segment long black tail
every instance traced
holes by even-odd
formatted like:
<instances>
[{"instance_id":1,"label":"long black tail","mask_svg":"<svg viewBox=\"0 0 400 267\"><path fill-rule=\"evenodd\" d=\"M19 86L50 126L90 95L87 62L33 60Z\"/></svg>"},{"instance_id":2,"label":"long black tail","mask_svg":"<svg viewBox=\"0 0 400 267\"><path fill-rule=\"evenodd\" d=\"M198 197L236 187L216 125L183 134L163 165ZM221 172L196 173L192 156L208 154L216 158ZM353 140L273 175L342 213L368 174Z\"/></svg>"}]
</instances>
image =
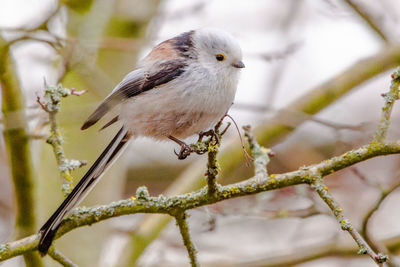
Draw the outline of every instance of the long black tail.
<instances>
[{"instance_id":1,"label":"long black tail","mask_svg":"<svg viewBox=\"0 0 400 267\"><path fill-rule=\"evenodd\" d=\"M130 135L128 131L122 127L116 135L88 171L75 187L72 191L59 207L41 228L39 232L41 236L38 247L39 252L42 256L45 255L50 247L64 216L76 205L80 203L100 179L105 170L109 167L120 153L122 148L125 146L129 139Z\"/></svg>"}]
</instances>

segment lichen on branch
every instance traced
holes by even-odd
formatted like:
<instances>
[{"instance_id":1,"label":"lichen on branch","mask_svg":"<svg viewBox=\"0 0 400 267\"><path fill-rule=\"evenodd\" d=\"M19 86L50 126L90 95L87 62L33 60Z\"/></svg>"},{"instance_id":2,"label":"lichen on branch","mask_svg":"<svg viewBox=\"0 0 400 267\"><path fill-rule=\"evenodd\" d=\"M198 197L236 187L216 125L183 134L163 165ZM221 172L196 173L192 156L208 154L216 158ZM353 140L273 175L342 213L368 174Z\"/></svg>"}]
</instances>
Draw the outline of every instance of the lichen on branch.
<instances>
[{"instance_id":1,"label":"lichen on branch","mask_svg":"<svg viewBox=\"0 0 400 267\"><path fill-rule=\"evenodd\" d=\"M64 88L61 83L56 86L50 86L44 81L45 92L43 98L37 97L37 101L44 111L48 113L50 125L50 134L46 142L52 146L62 180L62 191L65 198L72 190L73 177L70 172L82 166L86 165L86 161L67 159L62 145L63 143L63 139L56 120L56 115L60 109L61 99L70 95L74 95L79 96L86 92L84 91L76 91L73 89Z\"/></svg>"}]
</instances>

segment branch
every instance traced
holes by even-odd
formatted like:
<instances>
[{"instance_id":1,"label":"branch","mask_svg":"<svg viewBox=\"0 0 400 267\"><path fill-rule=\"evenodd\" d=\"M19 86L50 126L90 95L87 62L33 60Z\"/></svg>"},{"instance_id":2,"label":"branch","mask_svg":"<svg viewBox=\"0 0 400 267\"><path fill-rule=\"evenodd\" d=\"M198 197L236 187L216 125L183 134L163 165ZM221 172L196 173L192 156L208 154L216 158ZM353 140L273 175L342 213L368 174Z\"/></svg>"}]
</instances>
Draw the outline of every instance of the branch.
<instances>
[{"instance_id":1,"label":"branch","mask_svg":"<svg viewBox=\"0 0 400 267\"><path fill-rule=\"evenodd\" d=\"M250 149L252 154L254 158L254 169L255 167L254 173L255 177L260 177L260 180L261 179L268 176L267 166L270 160L269 158L269 154L272 153L271 150L260 146L257 142L254 137L250 132L251 129L250 126L244 126L243 128L245 132L245 136L250 146Z\"/></svg>"},{"instance_id":2,"label":"branch","mask_svg":"<svg viewBox=\"0 0 400 267\"><path fill-rule=\"evenodd\" d=\"M27 133L27 121L23 112L16 112L24 109L24 103L22 91L19 85L15 66L12 60L10 52L10 47L0 36L0 81L2 104L2 111L4 115L4 129L3 134L6 146L11 174L16 200L16 237L19 238L26 236L35 232L36 228L36 214L34 194L34 187L30 145ZM43 266L40 257L36 254L27 253L24 257L27 266ZM16 114L13 116L7 116L10 114Z\"/></svg>"},{"instance_id":3,"label":"branch","mask_svg":"<svg viewBox=\"0 0 400 267\"><path fill-rule=\"evenodd\" d=\"M218 184L216 180L218 175L219 170L218 169L219 167L217 159L218 150L220 142L222 136L219 131L219 129L222 123L223 117L220 122L216 125L214 131L211 131L211 136L207 143L206 141L207 146L207 150L208 158L206 175L208 196L211 198L215 198L218 190ZM226 128L226 130L229 126L229 123ZM223 133L227 132L224 129Z\"/></svg>"},{"instance_id":4,"label":"branch","mask_svg":"<svg viewBox=\"0 0 400 267\"><path fill-rule=\"evenodd\" d=\"M60 103L62 98L71 95L82 95L86 91L76 91L73 89L69 89L65 88L60 84L56 86L49 86L45 81L45 92L44 96L45 102L44 102L37 96L37 103L41 106L43 110L49 114L50 128L50 135L47 140L47 143L51 145L55 156L62 180L62 191L65 197L72 191L73 178L69 171L73 170L86 165L86 161L82 161L69 159L66 158L62 145L63 141L62 136L58 128L56 121L56 116L60 108Z\"/></svg>"},{"instance_id":5,"label":"branch","mask_svg":"<svg viewBox=\"0 0 400 267\"><path fill-rule=\"evenodd\" d=\"M400 74L400 69L399 67L392 75L392 79L389 92L385 94L383 94L385 101L384 105L382 109L382 113L378 128L378 129L375 134L374 141L377 142L384 142L386 138L388 129L390 124L390 118L393 106L395 102L395 101L399 99Z\"/></svg>"},{"instance_id":6,"label":"branch","mask_svg":"<svg viewBox=\"0 0 400 267\"><path fill-rule=\"evenodd\" d=\"M266 257L254 260L244 260L240 262L240 266L252 266L275 267L279 267L296 266L303 263L326 257L354 257L359 250L351 240L342 240L334 238L331 238L325 242L309 245L302 245L292 250L280 253L279 252L268 255ZM389 238L378 241L387 246L392 251L396 251L398 248L400 243L399 236Z\"/></svg>"},{"instance_id":7,"label":"branch","mask_svg":"<svg viewBox=\"0 0 400 267\"><path fill-rule=\"evenodd\" d=\"M390 253L387 247L382 242L373 240L372 239L368 230L369 222L370 224L371 219L375 213L381 206L382 204L389 195L393 192L400 187L400 181L398 181L395 183L387 189L383 189L382 188L380 197L375 203L368 211L365 215L363 220L362 221L361 233L365 238L368 243L371 244L371 247L376 250L379 250L388 255L391 260L387 263L391 267L399 266L400 265L395 262L394 263L393 257L391 257Z\"/></svg>"},{"instance_id":8,"label":"branch","mask_svg":"<svg viewBox=\"0 0 400 267\"><path fill-rule=\"evenodd\" d=\"M54 260L58 262L65 267L76 267L78 266L71 261L71 260L66 257L60 252L53 247L51 247L48 252L49 256L53 258Z\"/></svg>"},{"instance_id":9,"label":"branch","mask_svg":"<svg viewBox=\"0 0 400 267\"><path fill-rule=\"evenodd\" d=\"M200 265L197 258L197 251L191 239L187 222L187 216L186 212L179 212L179 213L175 215L176 222L180 230L181 235L185 246L187 249L189 255L190 261L192 267L199 267Z\"/></svg>"},{"instance_id":10,"label":"branch","mask_svg":"<svg viewBox=\"0 0 400 267\"><path fill-rule=\"evenodd\" d=\"M323 182L322 178L318 174L313 177L313 181L310 186L316 191L333 212L341 227L343 231L348 231L359 247L358 254L367 254L380 266L387 261L388 257L384 255L375 253L372 249L350 222L349 220L344 217L342 209L339 204L335 201L333 197L329 192L327 186Z\"/></svg>"},{"instance_id":11,"label":"branch","mask_svg":"<svg viewBox=\"0 0 400 267\"><path fill-rule=\"evenodd\" d=\"M370 14L367 10L356 3L352 0L344 0L359 16L361 18L366 22L369 26L380 38L386 42L388 42L387 36L386 35L381 28L381 27L372 14Z\"/></svg>"},{"instance_id":12,"label":"branch","mask_svg":"<svg viewBox=\"0 0 400 267\"><path fill-rule=\"evenodd\" d=\"M315 114L327 107L342 97L367 80L400 64L400 45L394 46L387 46L378 53L356 63L341 73L318 86L291 102L284 108L277 112L277 115L271 120L264 123L254 131L259 143L264 146L268 146L275 143L294 130L298 126L308 119L307 117L296 118L295 120L291 119L291 114L296 113Z\"/></svg>"},{"instance_id":13,"label":"branch","mask_svg":"<svg viewBox=\"0 0 400 267\"><path fill-rule=\"evenodd\" d=\"M369 236L368 233L368 226L372 216L380 207L381 205L388 196L394 191L398 188L400 187L400 180L397 181L397 182L393 184L390 188L386 189L382 189L380 197L373 206L366 214L363 220L361 231L364 236Z\"/></svg>"},{"instance_id":14,"label":"branch","mask_svg":"<svg viewBox=\"0 0 400 267\"><path fill-rule=\"evenodd\" d=\"M110 218L131 214L142 213L172 214L178 211L187 210L211 204L225 200L238 197L245 196L300 184L311 184L314 180L310 178L318 171L322 176L326 176L334 172L347 167L374 157L393 154L400 154L400 142L384 144L367 145L314 165L303 167L296 171L280 174L271 175L261 180L257 175L241 182L219 187L215 198L209 198L206 186L195 192L174 196L168 197L161 195L157 197L148 196L148 192L142 188L139 188L136 198L131 198L106 205L91 208L81 207L75 208L69 216L64 219L56 236L58 238L70 231L79 227L91 225ZM0 261L14 257L37 248L38 240L39 236L35 235L16 241L0 245Z\"/></svg>"}]
</instances>

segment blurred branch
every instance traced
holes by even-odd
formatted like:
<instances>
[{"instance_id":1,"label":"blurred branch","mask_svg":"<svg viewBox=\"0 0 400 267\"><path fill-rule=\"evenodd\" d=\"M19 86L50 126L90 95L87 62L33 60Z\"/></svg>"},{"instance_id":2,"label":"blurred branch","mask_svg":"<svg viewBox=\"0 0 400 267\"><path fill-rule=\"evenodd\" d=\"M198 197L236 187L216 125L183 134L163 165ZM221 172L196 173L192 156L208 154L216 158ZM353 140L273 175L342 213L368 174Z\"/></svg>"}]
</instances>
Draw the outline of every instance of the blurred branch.
<instances>
[{"instance_id":1,"label":"blurred branch","mask_svg":"<svg viewBox=\"0 0 400 267\"><path fill-rule=\"evenodd\" d=\"M23 32L27 33L36 31L41 30L46 30L47 32L47 25L58 13L62 5L57 4L57 5L54 10L51 11L47 16L42 19L44 20L37 25L32 26L34 27L0 27L0 31L6 31L19 32Z\"/></svg>"},{"instance_id":2,"label":"blurred branch","mask_svg":"<svg viewBox=\"0 0 400 267\"><path fill-rule=\"evenodd\" d=\"M345 95L362 83L371 78L400 64L400 45L386 47L375 55L367 58L356 63L333 78L311 90L307 93L291 102L284 108L277 112L277 115L272 119L273 123L265 123L256 129L256 136L261 145L269 145L276 142L283 137L292 132L295 128L306 120L301 118L297 119L289 126L282 124L281 121L286 121L290 120L290 115L294 112L298 112L313 115L317 113Z\"/></svg>"},{"instance_id":3,"label":"blurred branch","mask_svg":"<svg viewBox=\"0 0 400 267\"><path fill-rule=\"evenodd\" d=\"M357 125L340 123L327 120L318 118L312 115L300 112L295 111L291 113L291 117L290 121L284 122L290 125L292 121L296 121L298 120L305 121L305 120L314 122L333 129L338 130L364 131L367 126L371 126L371 123L366 122L362 122ZM263 105L254 103L250 104L244 103L234 103L232 109L244 110L247 111L261 113L273 112L275 113L279 111L279 110L267 107ZM287 111L288 113L291 111Z\"/></svg>"},{"instance_id":4,"label":"blurred branch","mask_svg":"<svg viewBox=\"0 0 400 267\"><path fill-rule=\"evenodd\" d=\"M63 255L63 254L53 247L51 247L48 252L49 256L53 258L54 260L58 262L65 267L77 267L77 265L75 264L69 259Z\"/></svg>"},{"instance_id":5,"label":"blurred branch","mask_svg":"<svg viewBox=\"0 0 400 267\"><path fill-rule=\"evenodd\" d=\"M11 118L10 113L24 109L24 102L22 92L19 84L15 66L12 59L10 51L10 46L0 36L0 81L2 101L2 111L4 115L4 129L3 134L6 146L16 199L16 237L20 238L34 233L36 229L36 220L34 190L30 145L27 133L27 122L24 113L21 112ZM25 262L27 266L42 266L42 262L40 258L37 254L28 253L24 255ZM21 127L9 127L9 124L13 126L17 124Z\"/></svg>"},{"instance_id":6,"label":"blurred branch","mask_svg":"<svg viewBox=\"0 0 400 267\"><path fill-rule=\"evenodd\" d=\"M398 181L387 189L381 189L381 194L379 198L375 203L368 211L365 215L362 222L361 234L365 237L366 241L371 245L372 249L379 250L388 255L390 260L388 262L389 267L396 267L400 266L396 261L396 259L391 255L389 250L387 246L383 242L372 239L368 229L369 224L372 218L376 211L380 208L382 204L389 195L393 192L400 187L400 181Z\"/></svg>"},{"instance_id":7,"label":"blurred branch","mask_svg":"<svg viewBox=\"0 0 400 267\"><path fill-rule=\"evenodd\" d=\"M388 196L394 191L400 187L400 180L399 180L387 189L383 189L381 190L381 194L379 198L375 203L373 207L367 212L363 220L362 229L361 227L361 232L365 237L366 235L367 240L369 239L368 228L368 226L374 213L379 209L381 205Z\"/></svg>"},{"instance_id":8,"label":"blurred branch","mask_svg":"<svg viewBox=\"0 0 400 267\"><path fill-rule=\"evenodd\" d=\"M299 15L304 5L304 1L300 0L295 1L288 1L281 4L286 4L285 13L281 21L278 25L280 34L279 39L279 43L284 47L286 47L284 54L288 55L294 52L299 46L293 43L293 34L290 32L294 25L298 26L302 24L297 23ZM288 56L280 58L283 59L273 65L272 72L270 76L271 78L267 80L268 84L266 86L268 90L264 98L264 104L267 106L272 106L275 101L278 90L285 73L286 68L288 64ZM264 59L268 60L268 57L263 56Z\"/></svg>"},{"instance_id":9,"label":"blurred branch","mask_svg":"<svg viewBox=\"0 0 400 267\"><path fill-rule=\"evenodd\" d=\"M45 87L45 91L44 98L45 102L43 102L38 95L37 101L44 111L49 114L50 128L50 135L47 139L47 143L51 145L55 156L62 181L62 191L65 197L72 191L73 178L70 172L85 165L86 165L86 161L82 161L69 159L66 158L62 145L63 141L62 136L58 128L56 120L56 116L60 108L61 98L66 97L70 95L76 95L78 96L84 93L86 91L77 91L70 89L65 88L60 84L56 86L49 86L45 81L44 85Z\"/></svg>"},{"instance_id":10,"label":"blurred branch","mask_svg":"<svg viewBox=\"0 0 400 267\"><path fill-rule=\"evenodd\" d=\"M348 4L353 10L355 12L365 21L368 25L380 38L386 42L388 42L388 39L381 26L374 16L368 10L357 3L353 0L344 0L344 2Z\"/></svg>"},{"instance_id":11,"label":"blurred branch","mask_svg":"<svg viewBox=\"0 0 400 267\"><path fill-rule=\"evenodd\" d=\"M290 43L285 47L282 50L269 52L257 54L252 55L257 58L262 57L264 60L269 61L274 61L287 59L290 56L294 54L298 51L302 44L303 43L297 42L292 42L294 43Z\"/></svg>"},{"instance_id":12,"label":"blurred branch","mask_svg":"<svg viewBox=\"0 0 400 267\"><path fill-rule=\"evenodd\" d=\"M352 241L340 241L335 238L331 238L325 242L312 245L305 245L295 248L294 251L288 251L288 253L275 253L272 255L259 259L246 261L242 261L239 263L233 263L228 266L245 267L252 266L275 267L280 267L295 266L299 264L322 258L327 257L354 257L359 250ZM400 236L395 236L395 237L379 240L383 244L389 248L392 251L396 250L399 246ZM221 266L217 264L210 264L210 266Z\"/></svg>"}]
</instances>

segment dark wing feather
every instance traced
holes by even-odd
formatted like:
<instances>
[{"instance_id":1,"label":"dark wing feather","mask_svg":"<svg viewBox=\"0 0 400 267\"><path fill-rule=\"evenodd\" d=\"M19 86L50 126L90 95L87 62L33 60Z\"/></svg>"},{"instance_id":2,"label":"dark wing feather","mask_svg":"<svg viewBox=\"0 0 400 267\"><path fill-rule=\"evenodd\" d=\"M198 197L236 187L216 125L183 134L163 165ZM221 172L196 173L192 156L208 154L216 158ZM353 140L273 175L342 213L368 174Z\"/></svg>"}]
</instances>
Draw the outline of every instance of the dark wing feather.
<instances>
[{"instance_id":1,"label":"dark wing feather","mask_svg":"<svg viewBox=\"0 0 400 267\"><path fill-rule=\"evenodd\" d=\"M120 103L126 96L127 92L132 92L129 94L135 94L139 93L145 80L144 70L139 69L130 73L122 80L120 84L118 84L111 94L104 99L104 100L89 117L82 126L80 130L84 130L95 124L99 120L109 111L114 107Z\"/></svg>"},{"instance_id":2,"label":"dark wing feather","mask_svg":"<svg viewBox=\"0 0 400 267\"><path fill-rule=\"evenodd\" d=\"M119 120L119 116L116 116L104 125L100 129L99 131L101 131L106 128L113 124Z\"/></svg>"},{"instance_id":3,"label":"dark wing feather","mask_svg":"<svg viewBox=\"0 0 400 267\"><path fill-rule=\"evenodd\" d=\"M145 71L141 69L136 70L128 74L122 81L113 91L96 109L89 117L82 126L81 129L84 130L95 124L99 120L109 111L120 103L127 99L166 83L181 75L185 70L186 64L183 59L178 59L176 60L171 60L163 61L162 63L154 65L150 71Z\"/></svg>"}]
</instances>

